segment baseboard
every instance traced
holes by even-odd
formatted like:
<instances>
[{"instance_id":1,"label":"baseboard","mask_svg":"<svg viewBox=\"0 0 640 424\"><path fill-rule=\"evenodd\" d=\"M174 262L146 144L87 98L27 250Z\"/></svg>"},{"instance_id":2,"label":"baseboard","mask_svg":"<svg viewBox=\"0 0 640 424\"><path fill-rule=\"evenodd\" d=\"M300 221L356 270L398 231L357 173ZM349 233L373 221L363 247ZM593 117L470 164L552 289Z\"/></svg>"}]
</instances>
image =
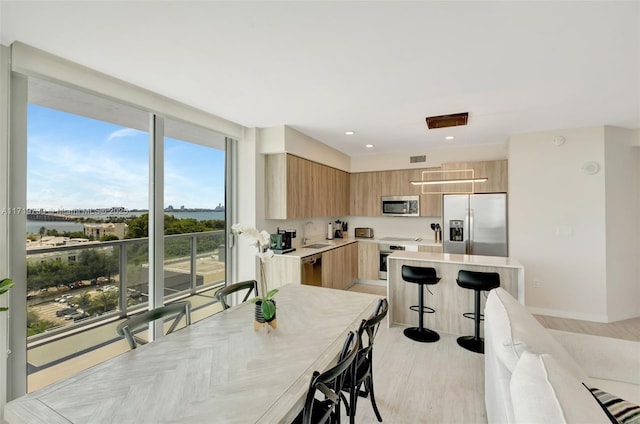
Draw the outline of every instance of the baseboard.
<instances>
[{"instance_id":1,"label":"baseboard","mask_svg":"<svg viewBox=\"0 0 640 424\"><path fill-rule=\"evenodd\" d=\"M567 311L533 307L527 306L527 310L531 313L535 315L541 315L562 318L578 320L595 322L604 323L609 323L607 315L578 313Z\"/></svg>"},{"instance_id":2,"label":"baseboard","mask_svg":"<svg viewBox=\"0 0 640 424\"><path fill-rule=\"evenodd\" d=\"M358 279L357 282L359 284L366 284L371 285L387 287L387 280L370 280Z\"/></svg>"}]
</instances>

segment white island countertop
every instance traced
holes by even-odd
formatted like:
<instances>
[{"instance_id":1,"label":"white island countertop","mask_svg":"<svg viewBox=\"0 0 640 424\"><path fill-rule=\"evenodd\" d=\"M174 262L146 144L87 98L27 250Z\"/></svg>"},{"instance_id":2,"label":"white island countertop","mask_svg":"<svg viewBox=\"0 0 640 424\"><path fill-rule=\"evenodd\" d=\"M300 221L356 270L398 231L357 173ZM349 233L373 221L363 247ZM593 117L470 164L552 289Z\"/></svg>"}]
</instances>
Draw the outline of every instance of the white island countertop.
<instances>
[{"instance_id":1,"label":"white island countertop","mask_svg":"<svg viewBox=\"0 0 640 424\"><path fill-rule=\"evenodd\" d=\"M513 268L524 269L523 265L517 260L513 258L504 257L455 254L426 252L396 251L389 256L389 259L422 260L432 262L452 263L455 264L499 267L506 268Z\"/></svg>"}]
</instances>

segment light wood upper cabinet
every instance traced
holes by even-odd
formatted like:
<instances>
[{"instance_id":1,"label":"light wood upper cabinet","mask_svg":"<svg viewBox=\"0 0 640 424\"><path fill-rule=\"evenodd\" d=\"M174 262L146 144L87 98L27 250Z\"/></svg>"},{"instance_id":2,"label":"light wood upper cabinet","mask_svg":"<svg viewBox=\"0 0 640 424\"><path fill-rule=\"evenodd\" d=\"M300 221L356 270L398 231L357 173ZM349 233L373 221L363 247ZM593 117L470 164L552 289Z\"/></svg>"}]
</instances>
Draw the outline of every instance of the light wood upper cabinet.
<instances>
[{"instance_id":1,"label":"light wood upper cabinet","mask_svg":"<svg viewBox=\"0 0 640 424\"><path fill-rule=\"evenodd\" d=\"M265 213L267 219L293 219L332 216L341 216L349 214L349 195L350 191L349 174L343 171L288 154L287 153L265 155L265 182L266 186Z\"/></svg>"},{"instance_id":2,"label":"light wood upper cabinet","mask_svg":"<svg viewBox=\"0 0 640 424\"><path fill-rule=\"evenodd\" d=\"M351 216L381 216L381 197L399 195L420 195L420 216L441 216L442 202L442 196L421 194L421 187L410 183L412 181L421 181L421 171L428 170L441 170L439 168L434 168L381 171L357 173L351 174Z\"/></svg>"},{"instance_id":3,"label":"light wood upper cabinet","mask_svg":"<svg viewBox=\"0 0 640 424\"><path fill-rule=\"evenodd\" d=\"M456 162L443 164L442 170L474 169L474 178L487 177L488 181L480 183L475 183L474 192L477 193L508 192L508 161L506 160L483 161L473 162Z\"/></svg>"}]
</instances>

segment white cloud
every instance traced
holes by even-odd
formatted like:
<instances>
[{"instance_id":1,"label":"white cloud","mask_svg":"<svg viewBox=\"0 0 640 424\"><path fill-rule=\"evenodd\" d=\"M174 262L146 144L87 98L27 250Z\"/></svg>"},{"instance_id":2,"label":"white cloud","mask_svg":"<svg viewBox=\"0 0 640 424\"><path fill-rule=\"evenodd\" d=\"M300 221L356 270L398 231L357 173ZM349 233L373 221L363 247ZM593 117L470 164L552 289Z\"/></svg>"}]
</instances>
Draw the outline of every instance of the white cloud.
<instances>
[{"instance_id":1,"label":"white cloud","mask_svg":"<svg viewBox=\"0 0 640 424\"><path fill-rule=\"evenodd\" d=\"M107 136L107 141L111 141L118 138L131 137L136 136L143 133L143 132L135 129L127 128L122 128L124 129L117 130L111 133Z\"/></svg>"}]
</instances>

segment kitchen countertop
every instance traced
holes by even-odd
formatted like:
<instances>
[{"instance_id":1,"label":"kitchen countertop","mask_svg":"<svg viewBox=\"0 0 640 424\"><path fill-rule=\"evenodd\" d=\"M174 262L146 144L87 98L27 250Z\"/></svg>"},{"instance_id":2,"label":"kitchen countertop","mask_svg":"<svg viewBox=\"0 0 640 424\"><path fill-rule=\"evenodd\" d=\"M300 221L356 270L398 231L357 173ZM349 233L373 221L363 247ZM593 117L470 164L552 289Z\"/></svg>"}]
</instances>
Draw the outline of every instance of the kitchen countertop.
<instances>
[{"instance_id":1,"label":"kitchen countertop","mask_svg":"<svg viewBox=\"0 0 640 424\"><path fill-rule=\"evenodd\" d=\"M476 265L479 266L491 266L509 268L515 268L524 269L523 265L517 260L513 258L507 257L486 256L476 255L451 254L427 252L396 251L389 256L390 259L421 260L435 262Z\"/></svg>"},{"instance_id":2,"label":"kitchen countertop","mask_svg":"<svg viewBox=\"0 0 640 424\"><path fill-rule=\"evenodd\" d=\"M293 257L301 258L317 254L333 249L352 243L356 242L360 240L352 237L347 237L347 238L327 240L313 241L308 243L308 245L317 244L327 244L327 247L318 248L314 248L296 247L295 251L283 254L276 254L276 256L280 256Z\"/></svg>"},{"instance_id":3,"label":"kitchen countertop","mask_svg":"<svg viewBox=\"0 0 640 424\"><path fill-rule=\"evenodd\" d=\"M317 244L326 244L330 246L319 248L314 248L296 247L295 251L283 254L275 254L278 256L282 256L302 258L327 251L348 244L356 242L377 243L385 243L403 245L430 246L442 246L442 243L436 243L424 240L425 239L406 241L393 241L383 240L383 238L363 238L347 237L347 238L327 240L311 241L306 245Z\"/></svg>"}]
</instances>

